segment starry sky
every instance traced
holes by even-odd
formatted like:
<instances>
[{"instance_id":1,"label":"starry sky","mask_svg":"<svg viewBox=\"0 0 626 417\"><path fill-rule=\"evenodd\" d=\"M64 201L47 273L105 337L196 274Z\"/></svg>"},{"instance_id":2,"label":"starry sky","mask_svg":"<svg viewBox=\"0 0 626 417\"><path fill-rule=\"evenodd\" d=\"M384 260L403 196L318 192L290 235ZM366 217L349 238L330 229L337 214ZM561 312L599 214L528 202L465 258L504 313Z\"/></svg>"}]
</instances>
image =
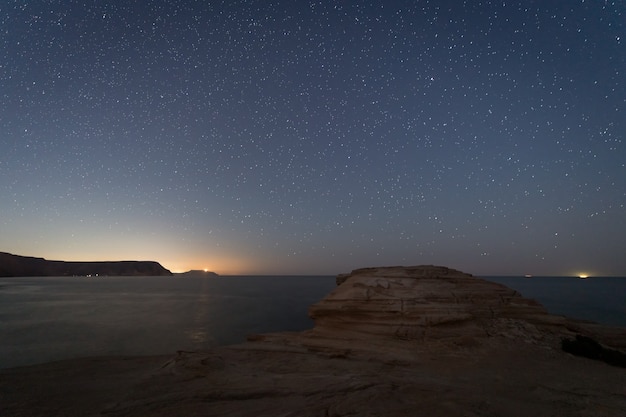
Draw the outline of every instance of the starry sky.
<instances>
[{"instance_id":1,"label":"starry sky","mask_svg":"<svg viewBox=\"0 0 626 417\"><path fill-rule=\"evenodd\" d=\"M0 251L63 260L156 260L174 272L206 268L224 274L334 274L365 266L440 264L475 274L626 275L626 2L593 0L491 1L487 0L341 1L238 1L148 0L144 1L8 0L0 3Z\"/></svg>"}]
</instances>

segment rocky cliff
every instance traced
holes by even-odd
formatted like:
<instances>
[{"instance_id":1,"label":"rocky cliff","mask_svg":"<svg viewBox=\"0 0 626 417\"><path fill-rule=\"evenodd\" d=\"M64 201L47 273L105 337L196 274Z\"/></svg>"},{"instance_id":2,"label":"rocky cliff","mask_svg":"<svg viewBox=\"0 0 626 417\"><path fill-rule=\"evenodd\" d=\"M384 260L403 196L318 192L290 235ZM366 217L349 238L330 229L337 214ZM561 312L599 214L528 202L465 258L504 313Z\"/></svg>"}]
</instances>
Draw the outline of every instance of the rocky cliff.
<instances>
[{"instance_id":1,"label":"rocky cliff","mask_svg":"<svg viewBox=\"0 0 626 417\"><path fill-rule=\"evenodd\" d=\"M484 280L462 272L444 267L428 266L371 268L357 269L350 274L337 276L338 287L318 303L310 307L310 315L315 321L315 331L330 337L361 333L369 338L377 337L413 340L478 337L498 334L506 324L521 323L528 328L532 325L540 325L544 327L563 327L566 320L562 317L549 315L540 304L503 285Z\"/></svg>"},{"instance_id":2,"label":"rocky cliff","mask_svg":"<svg viewBox=\"0 0 626 417\"><path fill-rule=\"evenodd\" d=\"M7 415L39 416L64 415L103 415L121 417L191 415L214 416L372 416L384 417L425 416L465 417L504 416L533 416L610 417L626 415L626 375L621 367L608 365L621 354L616 348L626 347L626 331L550 315L537 303L504 286L444 267L421 266L359 269L338 278L339 285L327 297L309 308L316 327L304 332L255 335L244 344L212 349L207 352L179 352L172 358L117 359L113 358L85 359L4 371L0 370L0 392L11 393L0 400ZM567 353L582 350L595 356L610 356L611 361L592 360ZM564 352L561 341L570 339ZM76 387L80 387L81 396L76 396Z\"/></svg>"},{"instance_id":3,"label":"rocky cliff","mask_svg":"<svg viewBox=\"0 0 626 417\"><path fill-rule=\"evenodd\" d=\"M158 262L148 261L128 261L106 262L72 262L48 260L41 258L20 256L2 252L0 252L0 277L41 276L121 276L169 276L173 273L161 266Z\"/></svg>"},{"instance_id":4,"label":"rocky cliff","mask_svg":"<svg viewBox=\"0 0 626 417\"><path fill-rule=\"evenodd\" d=\"M626 350L626 332L622 329L550 314L535 300L523 297L520 293L503 285L442 266L422 265L410 267L387 267L358 269L337 277L338 286L322 300L309 308L309 315L315 322L315 327L298 337L314 345L340 346L348 344L364 349L376 350L385 345L395 344L402 349L418 345L436 344L449 346L489 344L489 339L502 338L559 349L563 340L580 334L621 350Z\"/></svg>"}]
</instances>

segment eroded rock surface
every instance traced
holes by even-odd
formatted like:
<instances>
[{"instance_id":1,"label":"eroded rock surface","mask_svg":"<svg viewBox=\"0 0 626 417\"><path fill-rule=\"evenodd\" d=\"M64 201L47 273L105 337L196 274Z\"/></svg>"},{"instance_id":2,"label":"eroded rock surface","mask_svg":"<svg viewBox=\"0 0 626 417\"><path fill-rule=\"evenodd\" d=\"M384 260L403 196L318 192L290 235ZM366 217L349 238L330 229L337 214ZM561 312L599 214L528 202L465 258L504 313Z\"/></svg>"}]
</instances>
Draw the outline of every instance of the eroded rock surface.
<instances>
[{"instance_id":1,"label":"eroded rock surface","mask_svg":"<svg viewBox=\"0 0 626 417\"><path fill-rule=\"evenodd\" d=\"M410 416L535 416L610 417L626 415L626 374L623 369L565 353L561 349L562 338L583 335L604 344L610 341L613 347L626 346L626 331L550 315L538 304L505 287L444 267L422 266L363 269L338 277L339 286L309 310L316 327L306 332L255 335L245 344L214 349L209 352L182 352L157 366L147 360L133 372L139 382L129 388L127 384L115 385L115 375L129 376L129 364L112 359L99 370L91 369L89 375L76 371L78 360L0 372L0 403L4 398L7 415L38 416L68 415L121 417L142 416L383 416L387 417ZM40 392L55 392L42 406ZM80 387L81 397L73 403L76 387ZM37 388L29 393L29 385Z\"/></svg>"},{"instance_id":2,"label":"eroded rock surface","mask_svg":"<svg viewBox=\"0 0 626 417\"><path fill-rule=\"evenodd\" d=\"M310 315L315 321L316 331L339 337L344 333L358 332L367 334L371 337L389 337L411 340L489 336L494 330L495 320L520 321L547 326L562 325L563 318L548 315L545 309L536 301L522 297L519 293L503 285L484 280L462 272L440 266L418 266L412 267L368 268L356 270L350 274L339 277L337 288L322 300L310 308Z\"/></svg>"}]
</instances>

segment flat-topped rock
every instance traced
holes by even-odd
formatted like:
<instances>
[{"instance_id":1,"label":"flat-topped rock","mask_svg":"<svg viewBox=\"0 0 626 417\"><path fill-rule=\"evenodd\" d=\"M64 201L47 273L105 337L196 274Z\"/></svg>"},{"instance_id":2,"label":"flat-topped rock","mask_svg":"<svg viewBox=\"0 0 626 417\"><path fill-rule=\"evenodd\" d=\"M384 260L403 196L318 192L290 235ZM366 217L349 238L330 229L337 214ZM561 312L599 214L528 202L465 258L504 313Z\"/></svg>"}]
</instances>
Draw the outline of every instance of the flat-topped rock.
<instances>
[{"instance_id":1,"label":"flat-topped rock","mask_svg":"<svg viewBox=\"0 0 626 417\"><path fill-rule=\"evenodd\" d=\"M180 352L171 359L85 359L0 371L0 403L5 414L42 417L74 415L123 417L158 416L352 416L356 415L399 417L418 415L455 417L502 416L536 416L609 417L626 415L626 375L620 366L621 352L601 346L610 339L613 347L626 346L626 331L550 315L539 304L506 287L446 267L422 266L360 269L338 277L339 287L309 309L316 326L305 332L256 335L241 345L216 348L206 352ZM611 355L604 363L563 352L561 338L574 337L565 351L580 355Z\"/></svg>"},{"instance_id":2,"label":"flat-topped rock","mask_svg":"<svg viewBox=\"0 0 626 417\"><path fill-rule=\"evenodd\" d=\"M563 325L564 318L550 315L536 300L525 298L518 292L500 284L492 282L446 267L426 265L409 267L387 267L358 269L349 274L337 276L338 287L322 300L309 308L310 316L315 322L315 331L330 336L342 337L346 334L362 333L370 337L377 337L416 340L473 336L488 336L498 329L497 323L516 321L545 326Z\"/></svg>"}]
</instances>

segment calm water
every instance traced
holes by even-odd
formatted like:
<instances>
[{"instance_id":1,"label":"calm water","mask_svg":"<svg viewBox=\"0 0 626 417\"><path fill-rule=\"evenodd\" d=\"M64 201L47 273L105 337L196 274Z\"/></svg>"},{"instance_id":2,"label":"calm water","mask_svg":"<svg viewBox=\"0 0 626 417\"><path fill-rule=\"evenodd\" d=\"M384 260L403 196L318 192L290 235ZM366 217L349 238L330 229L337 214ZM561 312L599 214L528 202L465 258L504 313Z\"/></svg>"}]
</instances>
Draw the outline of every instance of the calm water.
<instances>
[{"instance_id":1,"label":"calm water","mask_svg":"<svg viewBox=\"0 0 626 417\"><path fill-rule=\"evenodd\" d=\"M219 277L215 278L129 277L76 278L72 277L22 278L0 279L0 368L82 356L119 355L139 355L172 353L178 350L200 350L219 345L243 342L247 335L255 333L312 328L313 323L307 316L307 306L319 300L334 287L334 277L282 277Z\"/></svg>"},{"instance_id":2,"label":"calm water","mask_svg":"<svg viewBox=\"0 0 626 417\"><path fill-rule=\"evenodd\" d=\"M0 368L24 365L83 356L168 354L181 350L203 350L219 345L243 342L248 334L278 331L293 331L311 328L313 324L307 315L307 307L323 297L335 287L335 276L254 277L244 276L207 278L137 277L76 278L62 277L0 279ZM545 278L489 277L494 281L500 282L542 302L551 312L626 327L626 279L612 278L595 278L584 280L569 278Z\"/></svg>"},{"instance_id":3,"label":"calm water","mask_svg":"<svg viewBox=\"0 0 626 417\"><path fill-rule=\"evenodd\" d=\"M531 278L517 277L488 277L489 280L501 283L517 290L526 297L535 299L544 305L550 313L564 315L569 317L590 320L600 323L622 327L626 327L626 278L619 277L595 277L587 279L580 279L573 277L535 277Z\"/></svg>"}]
</instances>

